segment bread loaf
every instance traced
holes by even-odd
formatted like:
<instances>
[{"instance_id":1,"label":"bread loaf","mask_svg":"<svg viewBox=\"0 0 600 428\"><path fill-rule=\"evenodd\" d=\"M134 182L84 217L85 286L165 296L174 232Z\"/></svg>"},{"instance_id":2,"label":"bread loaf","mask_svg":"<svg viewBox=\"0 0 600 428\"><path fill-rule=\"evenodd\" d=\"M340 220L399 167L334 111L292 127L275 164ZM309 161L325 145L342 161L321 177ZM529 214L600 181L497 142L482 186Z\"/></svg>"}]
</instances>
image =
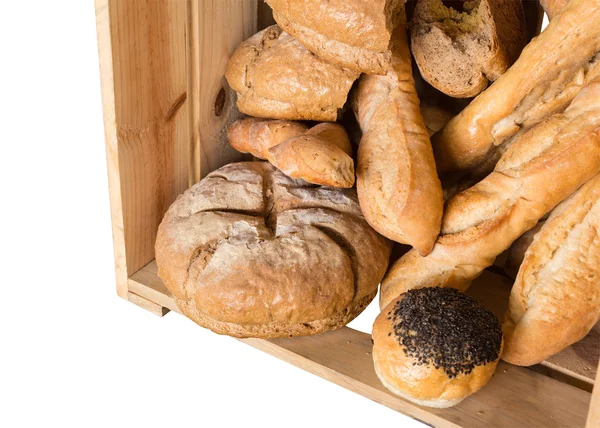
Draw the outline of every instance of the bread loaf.
<instances>
[{"instance_id":1,"label":"bread loaf","mask_svg":"<svg viewBox=\"0 0 600 428\"><path fill-rule=\"evenodd\" d=\"M325 2L318 0L266 0L273 9L273 16L277 23L309 50L326 61L359 72L373 74L385 74L391 62L391 55L389 47L391 35L402 7L406 0L329 0Z\"/></svg>"},{"instance_id":2,"label":"bread loaf","mask_svg":"<svg viewBox=\"0 0 600 428\"><path fill-rule=\"evenodd\" d=\"M466 289L470 283L521 235L536 224L542 216L600 171L600 77L583 89L565 112L551 117L522 135L503 156L492 173L478 184L460 193L447 202L442 223L441 233L431 253L424 258L415 251L410 251L395 263L387 273L382 283L380 304L383 308L407 289L436 286L454 287L460 290Z\"/></svg>"},{"instance_id":3,"label":"bread loaf","mask_svg":"<svg viewBox=\"0 0 600 428\"><path fill-rule=\"evenodd\" d=\"M503 327L506 338L506 345L502 358L513 364L527 366L536 364L583 338L600 319L600 222L600 175L597 175L556 208L540 230L527 250L509 299L509 306Z\"/></svg>"},{"instance_id":4,"label":"bread loaf","mask_svg":"<svg viewBox=\"0 0 600 428\"><path fill-rule=\"evenodd\" d=\"M297 122L278 120L268 120L252 118L245 118L235 122L228 128L228 138L231 145L237 150L251 154L259 158L267 160L289 177L302 179L310 183L335 187L351 188L354 184L354 162L352 158L352 148L347 134L341 125L333 123L321 123L309 129L306 125Z\"/></svg>"},{"instance_id":5,"label":"bread loaf","mask_svg":"<svg viewBox=\"0 0 600 428\"><path fill-rule=\"evenodd\" d=\"M452 7L446 6L443 0L418 0L411 23L411 46L414 57L422 76L433 86L447 95L462 98L475 96L487 87L488 83L499 78L518 57L526 42L526 27L524 11L520 0L481 0L450 3Z\"/></svg>"},{"instance_id":6,"label":"bread loaf","mask_svg":"<svg viewBox=\"0 0 600 428\"><path fill-rule=\"evenodd\" d=\"M315 334L341 327L360 313L374 297L379 283L387 267L391 244L369 227L362 217L354 191L307 185L304 181L290 179L266 162L248 162L227 165L213 172L178 198L169 209L159 227L155 248L158 273L182 312L197 323L218 333L239 337L280 337Z\"/></svg>"},{"instance_id":7,"label":"bread loaf","mask_svg":"<svg viewBox=\"0 0 600 428\"><path fill-rule=\"evenodd\" d=\"M357 190L361 208L369 224L381 234L397 242L413 245L421 254L428 254L439 231L443 204L440 184L436 171L428 133L419 110L419 102L413 81L405 24L399 22L392 39L392 67L385 76L363 75L360 80L356 94L355 107L357 119L363 132L358 151L357 170Z\"/></svg>"},{"instance_id":8,"label":"bread loaf","mask_svg":"<svg viewBox=\"0 0 600 428\"><path fill-rule=\"evenodd\" d=\"M343 107L352 84L358 77L359 73L324 61L307 50L295 39L275 25L256 34L241 44L232 55L228 63L225 75L229 84L238 94L237 107L241 112L252 116L279 119L329 121L337 120L339 111Z\"/></svg>"},{"instance_id":9,"label":"bread loaf","mask_svg":"<svg viewBox=\"0 0 600 428\"><path fill-rule=\"evenodd\" d=\"M442 130L432 137L438 171L469 170L482 163L520 132L524 132L550 115L564 110L582 87L600 73L600 0L572 0L550 23L545 30L526 47L519 58L507 72L477 97L458 115L451 120Z\"/></svg>"}]
</instances>

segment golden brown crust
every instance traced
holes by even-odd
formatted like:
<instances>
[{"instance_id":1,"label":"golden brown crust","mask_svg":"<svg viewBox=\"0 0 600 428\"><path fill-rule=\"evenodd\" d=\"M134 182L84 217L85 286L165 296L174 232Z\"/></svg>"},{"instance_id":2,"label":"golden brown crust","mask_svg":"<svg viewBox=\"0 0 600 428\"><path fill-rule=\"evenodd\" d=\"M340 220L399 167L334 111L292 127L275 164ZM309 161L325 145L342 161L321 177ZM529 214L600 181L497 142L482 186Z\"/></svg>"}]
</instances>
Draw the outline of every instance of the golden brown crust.
<instances>
[{"instance_id":1,"label":"golden brown crust","mask_svg":"<svg viewBox=\"0 0 600 428\"><path fill-rule=\"evenodd\" d=\"M402 296L390 302L381 312L374 323L372 334L374 343L373 356L376 373L384 385L395 394L421 405L442 408L453 406L480 389L490 380L496 368L499 359L493 362L482 365L476 366L470 374L461 374L454 378L449 378L442 368L436 368L429 364L424 365L412 364L416 362L415 357L409 357L402 351L402 347L394 336L393 323L388 315Z\"/></svg>"},{"instance_id":2,"label":"golden brown crust","mask_svg":"<svg viewBox=\"0 0 600 428\"><path fill-rule=\"evenodd\" d=\"M487 87L488 82L496 80L518 57L526 42L526 29L524 12L521 1L507 0L481 0L463 3L464 11L458 11L451 7L446 7L442 0L418 0L411 23L411 47L415 60L424 79L437 89L450 96L461 98L473 97Z\"/></svg>"},{"instance_id":3,"label":"golden brown crust","mask_svg":"<svg viewBox=\"0 0 600 428\"><path fill-rule=\"evenodd\" d=\"M389 66L391 58L389 44L396 18L406 0L331 0L324 2L317 0L266 0L273 10L273 15L277 23L310 51L327 61L359 72L373 74L384 74Z\"/></svg>"},{"instance_id":4,"label":"golden brown crust","mask_svg":"<svg viewBox=\"0 0 600 428\"><path fill-rule=\"evenodd\" d=\"M251 334L257 337L280 337L298 334L313 334L338 327L355 316L373 296L386 269L391 247L390 243L370 228L361 216L354 191L315 187L286 177L267 162L249 162L228 165L215 171L180 196L167 212L159 228L155 249L159 275L184 313L193 320L220 333L242 336Z\"/></svg>"},{"instance_id":5,"label":"golden brown crust","mask_svg":"<svg viewBox=\"0 0 600 428\"><path fill-rule=\"evenodd\" d=\"M415 89L404 25L399 23L392 41L392 67L386 76L362 75L356 97L356 113L363 135L359 145L357 167L357 187L361 208L369 224L381 234L397 242L410 244L423 254L429 253L438 233L443 205L441 187L436 171L428 133L419 110L419 101Z\"/></svg>"},{"instance_id":6,"label":"golden brown crust","mask_svg":"<svg viewBox=\"0 0 600 428\"><path fill-rule=\"evenodd\" d=\"M597 175L556 208L535 237L528 249L512 289L503 329L506 336L506 347L501 358L513 364L528 366L538 363L583 338L600 319L600 284L598 280L600 273L600 175Z\"/></svg>"},{"instance_id":7,"label":"golden brown crust","mask_svg":"<svg viewBox=\"0 0 600 428\"><path fill-rule=\"evenodd\" d=\"M303 123L280 120L271 120L252 118L245 118L235 122L228 128L228 138L231 145L237 150L251 154L257 157L268 161L290 177L304 180L310 183L342 188L351 188L354 184L355 176L352 156L352 148L346 131L341 125L334 123L321 123L309 129Z\"/></svg>"},{"instance_id":8,"label":"golden brown crust","mask_svg":"<svg viewBox=\"0 0 600 428\"><path fill-rule=\"evenodd\" d=\"M540 230L544 223L543 219L535 226L526 232L513 243L509 249L504 266L505 273L510 277L514 279L517 275L527 250L533 241L534 237Z\"/></svg>"},{"instance_id":9,"label":"golden brown crust","mask_svg":"<svg viewBox=\"0 0 600 428\"><path fill-rule=\"evenodd\" d=\"M407 253L390 268L382 283L380 306L385 306L396 297L408 289L440 285L463 290L487 267L522 234L536 224L542 216L600 171L600 78L582 90L578 96L563 114L557 114L535 127L515 141L498 163L494 172L473 187L457 195L447 202L442 224L441 233L431 253L426 257L421 257L414 251Z\"/></svg>"},{"instance_id":10,"label":"golden brown crust","mask_svg":"<svg viewBox=\"0 0 600 428\"><path fill-rule=\"evenodd\" d=\"M600 0L572 0L538 37L532 40L512 67L487 89L477 97L457 116L432 138L438 171L466 170L476 166L492 156L495 150L511 140L518 132L522 132L542 121L551 114L562 111L570 102L584 85L600 73L600 56L596 55L600 50Z\"/></svg>"},{"instance_id":11,"label":"golden brown crust","mask_svg":"<svg viewBox=\"0 0 600 428\"><path fill-rule=\"evenodd\" d=\"M549 19L551 19L558 15L565 6L570 0L540 0L540 2L545 11L548 15Z\"/></svg>"},{"instance_id":12,"label":"golden brown crust","mask_svg":"<svg viewBox=\"0 0 600 428\"><path fill-rule=\"evenodd\" d=\"M274 25L256 34L240 44L229 60L225 75L230 85L238 94L237 106L241 112L252 116L279 119L302 120L333 121L337 120L339 110L343 107L352 84L358 77L358 73L324 61L307 50L288 34L282 31L278 26Z\"/></svg>"}]
</instances>

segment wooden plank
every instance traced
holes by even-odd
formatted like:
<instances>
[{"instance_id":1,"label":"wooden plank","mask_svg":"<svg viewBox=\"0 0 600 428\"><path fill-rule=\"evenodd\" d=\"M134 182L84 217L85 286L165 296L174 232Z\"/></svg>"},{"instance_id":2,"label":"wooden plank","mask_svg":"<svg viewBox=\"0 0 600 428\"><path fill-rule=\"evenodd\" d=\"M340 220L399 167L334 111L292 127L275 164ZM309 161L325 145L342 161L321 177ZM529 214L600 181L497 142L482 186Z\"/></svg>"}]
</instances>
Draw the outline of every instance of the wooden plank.
<instances>
[{"instance_id":1,"label":"wooden plank","mask_svg":"<svg viewBox=\"0 0 600 428\"><path fill-rule=\"evenodd\" d=\"M154 242L158 225L164 213L176 196L188 187L188 151L186 43L186 3L178 0L163 1L141 0L137 1L97 0L96 4L108 164L118 289L119 295L126 297L127 278L154 259Z\"/></svg>"},{"instance_id":2,"label":"wooden plank","mask_svg":"<svg viewBox=\"0 0 600 428\"><path fill-rule=\"evenodd\" d=\"M140 307L160 317L162 317L168 313L169 309L144 298L135 294L131 292L128 292L128 301L135 304Z\"/></svg>"},{"instance_id":3,"label":"wooden plank","mask_svg":"<svg viewBox=\"0 0 600 428\"><path fill-rule=\"evenodd\" d=\"M241 116L235 105L236 101L236 94L228 85L224 75L229 57L241 42L257 31L257 0L210 0L196 1L188 0L187 5L189 12L188 26L191 37L188 38L188 64L190 104L189 120L191 136L189 150L190 169L189 184L193 184L210 172L228 163L249 158L231 148L227 142L226 131L228 125Z\"/></svg>"},{"instance_id":4,"label":"wooden plank","mask_svg":"<svg viewBox=\"0 0 600 428\"><path fill-rule=\"evenodd\" d=\"M600 361L599 363L596 378L596 385L594 388L590 405L586 426L586 428L600 428Z\"/></svg>"},{"instance_id":5,"label":"wooden plank","mask_svg":"<svg viewBox=\"0 0 600 428\"><path fill-rule=\"evenodd\" d=\"M129 275L126 258L123 213L121 199L120 178L118 156L119 158L115 106L115 96L113 72L113 64L111 40L110 21L108 9L108 0L95 0L95 9L99 57L105 140L109 188L113 242L117 292L122 298L127 298L127 282Z\"/></svg>"},{"instance_id":6,"label":"wooden plank","mask_svg":"<svg viewBox=\"0 0 600 428\"><path fill-rule=\"evenodd\" d=\"M584 426L590 393L531 370L501 362L495 376L488 386L456 407L442 410L425 409L407 402L388 392L378 381L372 368L370 335L346 328L334 332L302 338L269 340L247 339L243 341L249 344L396 410L403 412L421 421L439 426L547 426ZM132 291L162 306L177 310L168 291L157 275L157 264L153 261L130 278L129 286ZM510 282L505 278L486 271L471 289L470 294L487 302L493 312L503 314L505 308L502 301L506 302L510 289Z\"/></svg>"}]
</instances>

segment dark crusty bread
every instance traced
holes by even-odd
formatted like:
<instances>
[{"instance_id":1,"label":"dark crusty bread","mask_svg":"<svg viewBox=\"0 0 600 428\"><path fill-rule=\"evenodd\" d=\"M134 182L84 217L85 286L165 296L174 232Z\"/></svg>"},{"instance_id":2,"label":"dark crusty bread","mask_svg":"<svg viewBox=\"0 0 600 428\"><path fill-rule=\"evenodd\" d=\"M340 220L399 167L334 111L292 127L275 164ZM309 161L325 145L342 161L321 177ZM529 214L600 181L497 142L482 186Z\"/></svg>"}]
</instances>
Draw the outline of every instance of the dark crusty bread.
<instances>
[{"instance_id":1,"label":"dark crusty bread","mask_svg":"<svg viewBox=\"0 0 600 428\"><path fill-rule=\"evenodd\" d=\"M343 107L352 84L358 77L359 73L322 60L303 47L299 42L275 25L254 35L240 45L230 58L225 75L229 84L238 94L237 106L241 112L253 116L277 119L335 121L338 117L338 112Z\"/></svg>"},{"instance_id":2,"label":"dark crusty bread","mask_svg":"<svg viewBox=\"0 0 600 428\"><path fill-rule=\"evenodd\" d=\"M418 0L411 23L411 45L413 54L422 76L433 86L447 95L463 98L475 96L487 86L488 82L496 80L518 57L526 42L526 28L524 11L520 0L480 0L465 2L458 2L464 9L446 6L442 0Z\"/></svg>"},{"instance_id":3,"label":"dark crusty bread","mask_svg":"<svg viewBox=\"0 0 600 428\"><path fill-rule=\"evenodd\" d=\"M544 215L600 171L600 77L584 88L565 112L551 117L521 136L502 157L491 174L474 186L458 194L446 203L440 236L428 256L422 257L414 250L407 253L390 268L382 282L380 303L382 308L407 289L435 286L447 286L463 290L487 267L521 235L536 224Z\"/></svg>"},{"instance_id":4,"label":"dark crusty bread","mask_svg":"<svg viewBox=\"0 0 600 428\"><path fill-rule=\"evenodd\" d=\"M158 273L183 313L197 323L218 333L241 337L279 337L315 334L341 327L358 315L375 296L379 282L386 270L391 249L391 243L371 229L362 216L354 191L315 186L287 177L267 162L248 162L227 165L213 172L179 197L167 212L159 228L155 247Z\"/></svg>"},{"instance_id":5,"label":"dark crusty bread","mask_svg":"<svg viewBox=\"0 0 600 428\"><path fill-rule=\"evenodd\" d=\"M372 74L385 74L392 58L389 48L390 39L400 11L406 0L293 0L266 0L273 9L273 16L277 23L310 51L327 61L360 72Z\"/></svg>"},{"instance_id":6,"label":"dark crusty bread","mask_svg":"<svg viewBox=\"0 0 600 428\"><path fill-rule=\"evenodd\" d=\"M600 175L597 175L561 204L557 206L529 246L511 292L508 309L503 327L506 338L506 344L502 358L512 364L528 366L538 363L583 338L600 319L600 221Z\"/></svg>"},{"instance_id":7,"label":"dark crusty bread","mask_svg":"<svg viewBox=\"0 0 600 428\"><path fill-rule=\"evenodd\" d=\"M397 27L392 38L392 67L385 76L363 75L359 82L354 106L357 119L363 132L358 151L357 170L357 189L361 208L369 224L381 234L397 242L412 245L423 255L429 252L439 232L443 206L441 186L437 175L428 133L419 108L419 101L413 79L405 23L401 22Z\"/></svg>"},{"instance_id":8,"label":"dark crusty bread","mask_svg":"<svg viewBox=\"0 0 600 428\"><path fill-rule=\"evenodd\" d=\"M552 19L546 29L526 46L518 60L495 82L477 97L459 114L447 123L443 129L432 137L432 142L439 172L455 170L469 170L486 161L520 132L524 132L550 115L564 110L585 84L594 79L600 72L600 0L571 0L558 16Z\"/></svg>"},{"instance_id":9,"label":"dark crusty bread","mask_svg":"<svg viewBox=\"0 0 600 428\"><path fill-rule=\"evenodd\" d=\"M347 134L343 126L336 123L321 123L309 129L303 123L281 120L273 120L253 118L245 118L235 122L228 128L228 139L233 148L242 152L250 153L256 157L267 160L290 177L304 180L310 183L335 187L349 188L354 185L354 162L352 158L352 148Z\"/></svg>"}]
</instances>

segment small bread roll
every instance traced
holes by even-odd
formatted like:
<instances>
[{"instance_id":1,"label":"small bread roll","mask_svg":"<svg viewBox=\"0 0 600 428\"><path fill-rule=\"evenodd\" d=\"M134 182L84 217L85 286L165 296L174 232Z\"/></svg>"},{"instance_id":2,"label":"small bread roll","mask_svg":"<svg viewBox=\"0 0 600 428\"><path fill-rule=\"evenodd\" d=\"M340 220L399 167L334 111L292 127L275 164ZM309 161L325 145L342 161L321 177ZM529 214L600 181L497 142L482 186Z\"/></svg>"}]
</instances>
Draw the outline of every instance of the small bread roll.
<instances>
[{"instance_id":1,"label":"small bread roll","mask_svg":"<svg viewBox=\"0 0 600 428\"><path fill-rule=\"evenodd\" d=\"M453 406L480 389L490 380L496 368L502 348L502 332L497 318L477 301L455 289L434 287L410 290L400 296L384 308L376 320L372 331L374 343L373 354L375 370L383 385L395 394L420 405L441 408Z\"/></svg>"},{"instance_id":2,"label":"small bread roll","mask_svg":"<svg viewBox=\"0 0 600 428\"><path fill-rule=\"evenodd\" d=\"M256 157L267 160L288 176L292 178L301 179L313 184L342 188L351 188L354 184L355 176L352 155L352 147L345 129L337 123L321 123L309 129L303 123L281 120L269 120L253 118L245 118L235 122L228 128L228 138L232 147L239 151L251 154Z\"/></svg>"},{"instance_id":3,"label":"small bread roll","mask_svg":"<svg viewBox=\"0 0 600 428\"><path fill-rule=\"evenodd\" d=\"M229 60L225 74L228 84L238 93L237 106L240 112L253 116L277 119L327 121L336 121L340 111L343 107L352 84L358 78L359 73L324 61L306 49L295 39L275 25L256 34L240 44Z\"/></svg>"},{"instance_id":4,"label":"small bread roll","mask_svg":"<svg viewBox=\"0 0 600 428\"><path fill-rule=\"evenodd\" d=\"M488 83L497 79L518 57L526 42L526 28L524 11L520 0L480 0L465 2L451 2L452 7L447 7L442 0L418 0L411 23L411 46L415 60L424 79L437 89L448 95L459 98L474 97L487 87Z\"/></svg>"},{"instance_id":5,"label":"small bread roll","mask_svg":"<svg viewBox=\"0 0 600 428\"><path fill-rule=\"evenodd\" d=\"M600 318L600 211L600 175L596 175L569 198L557 206L529 246L511 292L508 310L503 327L507 345L501 358L513 364L527 366L536 364L585 337Z\"/></svg>"}]
</instances>

